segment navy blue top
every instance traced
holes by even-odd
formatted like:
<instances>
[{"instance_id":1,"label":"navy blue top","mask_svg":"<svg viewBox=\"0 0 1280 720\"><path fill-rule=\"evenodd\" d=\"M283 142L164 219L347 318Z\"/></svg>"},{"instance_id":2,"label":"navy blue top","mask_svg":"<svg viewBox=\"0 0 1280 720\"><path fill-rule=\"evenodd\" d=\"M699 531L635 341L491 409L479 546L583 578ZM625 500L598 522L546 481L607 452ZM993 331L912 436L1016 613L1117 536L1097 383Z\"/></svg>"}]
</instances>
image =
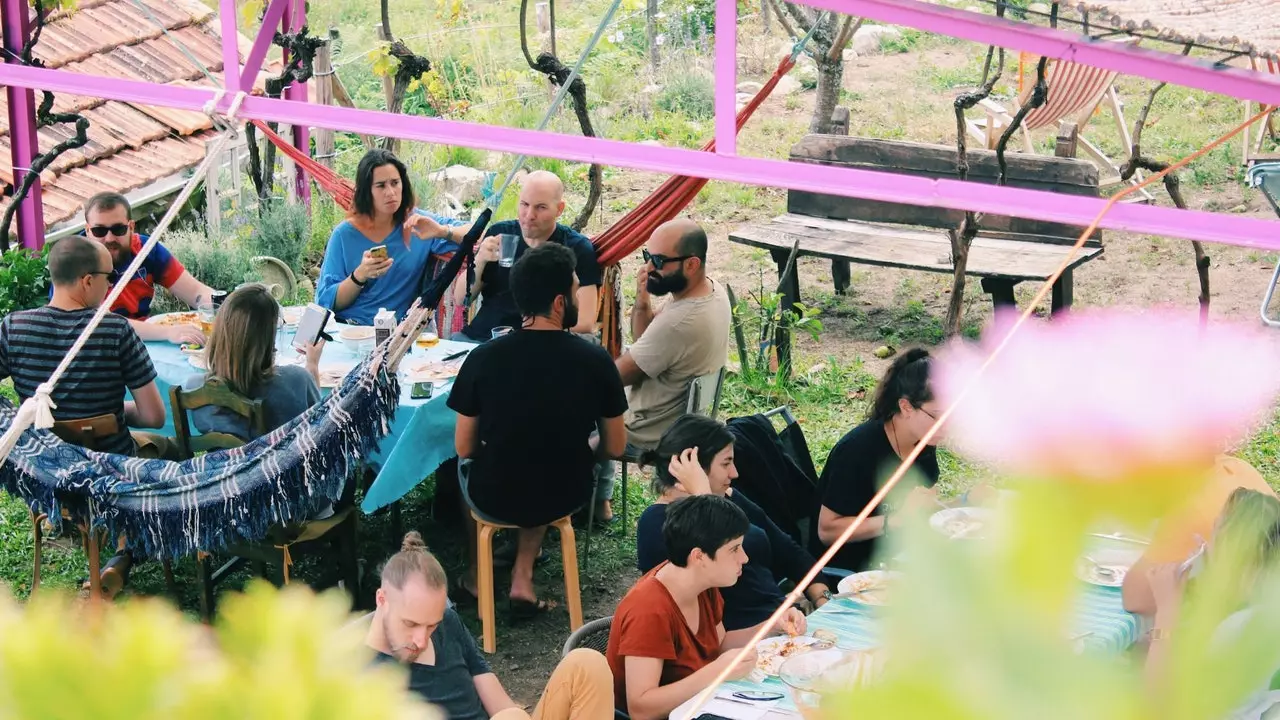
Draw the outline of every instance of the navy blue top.
<instances>
[{"instance_id":1,"label":"navy blue top","mask_svg":"<svg viewBox=\"0 0 1280 720\"><path fill-rule=\"evenodd\" d=\"M510 268L502 267L496 262L491 262L486 265L482 275L483 285L481 292L482 303L473 321L461 331L474 340L483 341L490 340L492 328L503 326L520 327L522 316L509 289ZM597 263L595 249L588 238L566 226L558 224L548 241L564 245L573 251L577 260L575 270L580 286L599 286L602 280L601 271ZM492 224L486 230L486 237L505 234L513 234L523 237L518 221L509 220ZM515 257L517 261L529 248L524 241L517 244Z\"/></svg>"},{"instance_id":2,"label":"navy blue top","mask_svg":"<svg viewBox=\"0 0 1280 720\"><path fill-rule=\"evenodd\" d=\"M816 561L786 533L777 526L763 510L737 489L727 497L745 512L751 524L742 544L749 559L735 585L720 589L724 602L724 625L726 630L746 629L765 621L786 597L777 583L784 579L799 581ZM669 559L662 534L668 504L653 504L642 513L637 525L637 566L644 573Z\"/></svg>"}]
</instances>

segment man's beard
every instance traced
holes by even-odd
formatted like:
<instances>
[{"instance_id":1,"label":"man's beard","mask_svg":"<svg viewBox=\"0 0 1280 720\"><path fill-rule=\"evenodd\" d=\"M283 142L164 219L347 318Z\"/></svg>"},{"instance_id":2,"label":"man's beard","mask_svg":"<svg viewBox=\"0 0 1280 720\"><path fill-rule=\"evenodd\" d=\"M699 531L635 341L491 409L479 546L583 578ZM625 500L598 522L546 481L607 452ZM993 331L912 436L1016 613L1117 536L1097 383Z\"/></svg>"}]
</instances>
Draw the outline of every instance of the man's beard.
<instances>
[{"instance_id":1,"label":"man's beard","mask_svg":"<svg viewBox=\"0 0 1280 720\"><path fill-rule=\"evenodd\" d=\"M127 266L133 258L133 252L129 249L123 248L116 246L109 246L108 248L112 261L114 269L120 270Z\"/></svg>"},{"instance_id":2,"label":"man's beard","mask_svg":"<svg viewBox=\"0 0 1280 720\"><path fill-rule=\"evenodd\" d=\"M405 664L412 664L421 654L423 649L417 647L411 643L398 646L392 645L392 638L388 620L384 616L383 623L384 637L388 643L389 649L389 654L393 656L396 660Z\"/></svg>"},{"instance_id":3,"label":"man's beard","mask_svg":"<svg viewBox=\"0 0 1280 720\"><path fill-rule=\"evenodd\" d=\"M655 271L649 274L646 281L646 288L651 295L662 296L683 291L689 283L682 268L674 274L669 276L664 276Z\"/></svg>"},{"instance_id":4,"label":"man's beard","mask_svg":"<svg viewBox=\"0 0 1280 720\"><path fill-rule=\"evenodd\" d=\"M578 324L579 316L579 309L576 301L568 296L566 296L566 305L562 321L563 328L567 330L573 328Z\"/></svg>"}]
</instances>

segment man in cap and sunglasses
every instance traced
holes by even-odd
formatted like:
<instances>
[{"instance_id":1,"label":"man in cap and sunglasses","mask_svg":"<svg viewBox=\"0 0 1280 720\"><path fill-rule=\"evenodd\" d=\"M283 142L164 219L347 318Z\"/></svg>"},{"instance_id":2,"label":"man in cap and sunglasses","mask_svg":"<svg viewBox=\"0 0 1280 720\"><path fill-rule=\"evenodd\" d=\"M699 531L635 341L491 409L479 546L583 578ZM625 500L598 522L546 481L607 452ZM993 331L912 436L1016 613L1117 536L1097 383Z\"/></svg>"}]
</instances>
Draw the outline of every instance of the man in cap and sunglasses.
<instances>
[{"instance_id":1,"label":"man in cap and sunglasses","mask_svg":"<svg viewBox=\"0 0 1280 720\"><path fill-rule=\"evenodd\" d=\"M193 309L203 301L212 301L212 290L191 275L163 245L157 243L111 307L112 312L126 317L139 337L145 341L161 341L203 344L205 339L199 327L192 325L160 325L147 323L157 283ZM93 196L85 204L86 235L106 247L111 257L114 272L108 279L114 285L145 243L145 238L136 233L128 200L117 192L104 192Z\"/></svg>"},{"instance_id":2,"label":"man in cap and sunglasses","mask_svg":"<svg viewBox=\"0 0 1280 720\"><path fill-rule=\"evenodd\" d=\"M615 362L624 385L629 387L629 408L625 419L629 450L655 448L663 432L685 413L689 383L695 378L718 371L727 360L731 311L726 289L706 275L707 236L704 230L689 218L677 218L656 228L643 249L644 264L637 277L636 298L631 314L632 345ZM612 517L611 501L615 468L612 462L597 466L597 517L606 521ZM670 296L669 300L655 311L650 298Z\"/></svg>"}]
</instances>

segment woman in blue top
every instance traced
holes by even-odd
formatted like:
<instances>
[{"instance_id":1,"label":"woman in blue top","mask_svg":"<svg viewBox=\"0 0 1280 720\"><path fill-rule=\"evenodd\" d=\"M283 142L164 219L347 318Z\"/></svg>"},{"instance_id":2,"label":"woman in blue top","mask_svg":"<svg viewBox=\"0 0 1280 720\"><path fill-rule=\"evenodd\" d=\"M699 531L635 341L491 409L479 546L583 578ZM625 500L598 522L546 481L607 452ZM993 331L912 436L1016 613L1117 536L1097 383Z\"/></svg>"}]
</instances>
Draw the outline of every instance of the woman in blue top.
<instances>
[{"instance_id":1,"label":"woman in blue top","mask_svg":"<svg viewBox=\"0 0 1280 720\"><path fill-rule=\"evenodd\" d=\"M358 165L354 198L354 210L350 217L336 227L327 246L316 293L317 303L331 309L340 320L356 325L370 325L381 307L394 311L399 321L419 294L420 283L432 256L455 251L466 230L462 222L427 213L415 208L415 199L405 165L389 151L374 149L367 152ZM385 258L376 257L370 250L380 246L387 248Z\"/></svg>"}]
</instances>

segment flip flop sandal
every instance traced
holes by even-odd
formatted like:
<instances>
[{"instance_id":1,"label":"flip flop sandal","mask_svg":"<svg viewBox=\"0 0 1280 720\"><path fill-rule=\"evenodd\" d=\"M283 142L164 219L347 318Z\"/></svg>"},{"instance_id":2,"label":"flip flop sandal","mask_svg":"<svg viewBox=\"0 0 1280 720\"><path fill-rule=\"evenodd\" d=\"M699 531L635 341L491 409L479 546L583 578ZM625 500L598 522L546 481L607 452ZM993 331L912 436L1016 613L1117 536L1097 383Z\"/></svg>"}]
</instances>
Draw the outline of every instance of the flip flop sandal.
<instances>
[{"instance_id":1,"label":"flip flop sandal","mask_svg":"<svg viewBox=\"0 0 1280 720\"><path fill-rule=\"evenodd\" d=\"M513 621L526 621L547 613L559 606L555 602L542 599L531 601L513 598L509 598L509 613Z\"/></svg>"}]
</instances>

